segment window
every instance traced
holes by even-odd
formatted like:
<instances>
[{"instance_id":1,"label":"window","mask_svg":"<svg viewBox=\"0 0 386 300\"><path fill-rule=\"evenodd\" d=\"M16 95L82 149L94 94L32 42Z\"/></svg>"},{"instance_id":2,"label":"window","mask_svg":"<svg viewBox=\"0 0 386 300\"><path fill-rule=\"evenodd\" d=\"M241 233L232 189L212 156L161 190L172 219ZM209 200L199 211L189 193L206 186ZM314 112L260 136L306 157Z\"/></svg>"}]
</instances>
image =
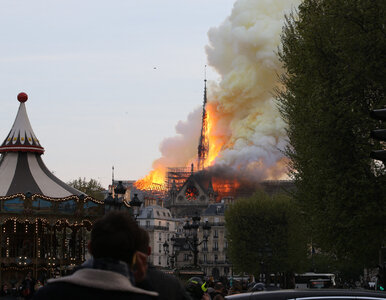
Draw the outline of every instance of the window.
<instances>
[{"instance_id":1,"label":"window","mask_svg":"<svg viewBox=\"0 0 386 300\"><path fill-rule=\"evenodd\" d=\"M185 253L184 256L184 261L188 261L189 260L188 256L189 255Z\"/></svg>"},{"instance_id":2,"label":"window","mask_svg":"<svg viewBox=\"0 0 386 300\"><path fill-rule=\"evenodd\" d=\"M214 223L217 224L219 223L219 218L217 217L214 218Z\"/></svg>"},{"instance_id":3,"label":"window","mask_svg":"<svg viewBox=\"0 0 386 300\"><path fill-rule=\"evenodd\" d=\"M203 262L205 262L206 264L207 260L207 256L205 253L203 256Z\"/></svg>"},{"instance_id":4,"label":"window","mask_svg":"<svg viewBox=\"0 0 386 300\"><path fill-rule=\"evenodd\" d=\"M207 243L205 240L203 243L203 251L207 251L208 249Z\"/></svg>"},{"instance_id":5,"label":"window","mask_svg":"<svg viewBox=\"0 0 386 300\"><path fill-rule=\"evenodd\" d=\"M150 227L150 221L147 220L146 223L146 227Z\"/></svg>"},{"instance_id":6,"label":"window","mask_svg":"<svg viewBox=\"0 0 386 300\"><path fill-rule=\"evenodd\" d=\"M161 256L159 256L159 261L158 262L160 266L161 264Z\"/></svg>"},{"instance_id":7,"label":"window","mask_svg":"<svg viewBox=\"0 0 386 300\"><path fill-rule=\"evenodd\" d=\"M218 251L218 241L214 241L214 245L213 250Z\"/></svg>"},{"instance_id":8,"label":"window","mask_svg":"<svg viewBox=\"0 0 386 300\"><path fill-rule=\"evenodd\" d=\"M169 227L170 225L168 221L166 224L167 229L169 230Z\"/></svg>"},{"instance_id":9,"label":"window","mask_svg":"<svg viewBox=\"0 0 386 300\"><path fill-rule=\"evenodd\" d=\"M214 230L214 238L218 238L218 230L216 230L218 229Z\"/></svg>"},{"instance_id":10,"label":"window","mask_svg":"<svg viewBox=\"0 0 386 300\"><path fill-rule=\"evenodd\" d=\"M159 241L163 240L162 239L162 233L159 233Z\"/></svg>"},{"instance_id":11,"label":"window","mask_svg":"<svg viewBox=\"0 0 386 300\"><path fill-rule=\"evenodd\" d=\"M171 236L168 234L167 235L167 241L171 240L170 239L169 237Z\"/></svg>"},{"instance_id":12,"label":"window","mask_svg":"<svg viewBox=\"0 0 386 300\"><path fill-rule=\"evenodd\" d=\"M159 253L163 252L162 251L162 246L163 245L159 244Z\"/></svg>"},{"instance_id":13,"label":"window","mask_svg":"<svg viewBox=\"0 0 386 300\"><path fill-rule=\"evenodd\" d=\"M159 226L161 226L161 221L159 221Z\"/></svg>"}]
</instances>

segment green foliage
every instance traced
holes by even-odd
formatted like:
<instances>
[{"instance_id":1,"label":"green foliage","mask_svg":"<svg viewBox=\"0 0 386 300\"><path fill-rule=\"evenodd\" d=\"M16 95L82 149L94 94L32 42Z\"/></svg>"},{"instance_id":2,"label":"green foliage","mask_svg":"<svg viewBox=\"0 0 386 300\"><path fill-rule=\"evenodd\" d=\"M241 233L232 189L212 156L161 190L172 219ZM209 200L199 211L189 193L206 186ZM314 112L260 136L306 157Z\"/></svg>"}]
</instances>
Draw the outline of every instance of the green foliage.
<instances>
[{"instance_id":1,"label":"green foliage","mask_svg":"<svg viewBox=\"0 0 386 300\"><path fill-rule=\"evenodd\" d=\"M293 204L293 201L288 197L284 195L278 195L271 197L261 191L248 198L239 200L233 204L226 210L225 215L227 234L227 238L229 242L229 248L228 253L236 270L256 274L270 272L285 272L297 270L301 270L304 265L304 261L307 255L306 250L306 239L304 235L304 227L302 221L302 216Z\"/></svg>"},{"instance_id":2,"label":"green foliage","mask_svg":"<svg viewBox=\"0 0 386 300\"><path fill-rule=\"evenodd\" d=\"M309 233L319 249L336 257L338 261L357 266L372 265L377 258L377 252L385 238L386 231L385 170L383 166L374 163L369 157L369 153L381 145L369 138L369 132L380 124L369 117L370 111L375 108L381 108L386 104L385 95L385 65L386 61L385 20L385 0L305 0L299 7L298 12L287 17L282 36L282 46L279 56L284 65L286 72L281 78L284 88L277 91L277 98L282 115L288 126L289 146L285 152L290 159L291 174L297 187L294 197L308 217Z\"/></svg>"},{"instance_id":3,"label":"green foliage","mask_svg":"<svg viewBox=\"0 0 386 300\"><path fill-rule=\"evenodd\" d=\"M79 177L79 178L69 182L67 184L88 195L94 198L99 200L103 200L104 198L104 194L102 193L105 189L102 187L101 183L94 179L91 179L88 181L84 178Z\"/></svg>"}]
</instances>

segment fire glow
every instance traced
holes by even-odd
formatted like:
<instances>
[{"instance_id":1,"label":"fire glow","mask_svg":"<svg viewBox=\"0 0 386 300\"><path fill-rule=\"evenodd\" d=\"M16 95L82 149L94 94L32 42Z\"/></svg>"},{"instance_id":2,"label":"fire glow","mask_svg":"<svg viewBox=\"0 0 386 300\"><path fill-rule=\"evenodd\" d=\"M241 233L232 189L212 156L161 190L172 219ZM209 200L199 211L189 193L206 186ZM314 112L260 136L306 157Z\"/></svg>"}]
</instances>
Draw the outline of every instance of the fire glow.
<instances>
[{"instance_id":1,"label":"fire glow","mask_svg":"<svg viewBox=\"0 0 386 300\"><path fill-rule=\"evenodd\" d=\"M153 189L155 185L159 188L160 188L164 187L166 174L166 170L164 168L160 167L158 168L153 170L147 175L143 178L135 182L134 186L138 189L143 190L149 190Z\"/></svg>"}]
</instances>

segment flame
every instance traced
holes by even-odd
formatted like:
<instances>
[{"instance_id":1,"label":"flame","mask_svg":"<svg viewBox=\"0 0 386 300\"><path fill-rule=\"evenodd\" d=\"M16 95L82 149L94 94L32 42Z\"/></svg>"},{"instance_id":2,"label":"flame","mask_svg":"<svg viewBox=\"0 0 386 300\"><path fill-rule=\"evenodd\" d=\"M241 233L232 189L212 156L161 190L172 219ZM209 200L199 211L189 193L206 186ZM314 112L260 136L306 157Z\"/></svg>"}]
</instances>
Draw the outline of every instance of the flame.
<instances>
[{"instance_id":1,"label":"flame","mask_svg":"<svg viewBox=\"0 0 386 300\"><path fill-rule=\"evenodd\" d=\"M240 187L240 183L236 180L217 178L213 178L213 186L214 190L223 192L224 193L233 193Z\"/></svg>"},{"instance_id":2,"label":"flame","mask_svg":"<svg viewBox=\"0 0 386 300\"><path fill-rule=\"evenodd\" d=\"M153 189L154 185L161 186L159 187L164 187L166 175L166 171L167 170L162 167L158 167L150 172L150 173L143 178L135 182L134 186L138 189L145 190L149 190Z\"/></svg>"},{"instance_id":3,"label":"flame","mask_svg":"<svg viewBox=\"0 0 386 300\"><path fill-rule=\"evenodd\" d=\"M215 160L218 156L225 143L224 139L217 135L216 136L216 131L218 120L215 113L216 107L215 103L208 103L207 108L207 124L208 124L206 133L209 140L209 151L206 166L210 166L214 165L215 161Z\"/></svg>"}]
</instances>

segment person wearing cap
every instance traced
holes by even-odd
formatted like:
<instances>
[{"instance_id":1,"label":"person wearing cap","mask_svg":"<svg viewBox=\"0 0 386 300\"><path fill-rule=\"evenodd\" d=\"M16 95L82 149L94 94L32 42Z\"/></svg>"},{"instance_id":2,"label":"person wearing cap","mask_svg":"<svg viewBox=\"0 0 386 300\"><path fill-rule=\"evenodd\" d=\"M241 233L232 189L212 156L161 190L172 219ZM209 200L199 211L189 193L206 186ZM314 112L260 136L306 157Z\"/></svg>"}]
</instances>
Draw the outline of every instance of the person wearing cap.
<instances>
[{"instance_id":1,"label":"person wearing cap","mask_svg":"<svg viewBox=\"0 0 386 300\"><path fill-rule=\"evenodd\" d=\"M89 243L89 251L93 257L78 268L72 275L48 280L48 284L38 290L33 299L40 300L62 300L66 299L77 300L90 299L94 300L111 299L127 299L140 300L155 299L158 293L141 289L133 285L134 278L140 279L145 277L147 265L146 262L147 256L137 251L139 227L136 222L128 212L111 212L96 222L93 227L91 233L91 239Z\"/></svg>"}]
</instances>

